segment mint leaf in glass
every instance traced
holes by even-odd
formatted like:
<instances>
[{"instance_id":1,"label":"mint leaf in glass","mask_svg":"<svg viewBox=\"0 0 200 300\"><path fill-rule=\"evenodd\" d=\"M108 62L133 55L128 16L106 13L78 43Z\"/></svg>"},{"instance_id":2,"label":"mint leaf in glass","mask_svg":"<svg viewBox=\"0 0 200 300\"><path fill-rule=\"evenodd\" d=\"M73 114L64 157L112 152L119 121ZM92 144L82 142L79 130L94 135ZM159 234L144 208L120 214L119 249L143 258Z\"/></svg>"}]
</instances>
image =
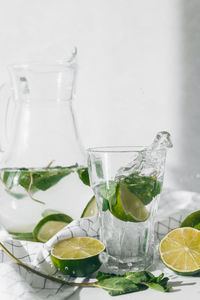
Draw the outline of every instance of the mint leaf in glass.
<instances>
[{"instance_id":1,"label":"mint leaf in glass","mask_svg":"<svg viewBox=\"0 0 200 300\"><path fill-rule=\"evenodd\" d=\"M127 186L127 187L131 192L132 193L141 200L144 205L146 205L150 203L156 195L158 195L161 191L161 187L162 187L161 183L157 180L156 176L143 176L136 172L136 173L131 174L122 179L123 184Z\"/></svg>"}]
</instances>

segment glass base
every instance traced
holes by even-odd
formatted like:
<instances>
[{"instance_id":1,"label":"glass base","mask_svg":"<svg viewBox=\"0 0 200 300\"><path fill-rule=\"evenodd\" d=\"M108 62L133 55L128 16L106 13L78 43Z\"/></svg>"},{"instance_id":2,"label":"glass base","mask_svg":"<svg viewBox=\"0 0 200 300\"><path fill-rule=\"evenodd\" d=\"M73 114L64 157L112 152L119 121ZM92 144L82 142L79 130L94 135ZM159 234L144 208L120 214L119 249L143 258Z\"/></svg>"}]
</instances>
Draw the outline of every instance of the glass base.
<instances>
[{"instance_id":1,"label":"glass base","mask_svg":"<svg viewBox=\"0 0 200 300\"><path fill-rule=\"evenodd\" d=\"M122 260L116 257L111 256L104 252L100 255L100 259L102 263L102 268L101 266L102 271L109 273L111 273L121 275L125 273L126 272L132 272L143 271L149 269L153 264L153 255L146 257L134 257Z\"/></svg>"}]
</instances>

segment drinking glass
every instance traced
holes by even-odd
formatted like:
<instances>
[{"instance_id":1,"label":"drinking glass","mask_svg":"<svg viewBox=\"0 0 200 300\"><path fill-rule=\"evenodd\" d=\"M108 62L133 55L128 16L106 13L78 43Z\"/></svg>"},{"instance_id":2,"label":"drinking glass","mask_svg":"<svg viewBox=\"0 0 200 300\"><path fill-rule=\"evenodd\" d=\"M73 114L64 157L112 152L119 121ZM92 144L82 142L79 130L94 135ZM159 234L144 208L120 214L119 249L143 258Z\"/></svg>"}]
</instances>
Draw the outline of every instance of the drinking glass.
<instances>
[{"instance_id":1,"label":"drinking glass","mask_svg":"<svg viewBox=\"0 0 200 300\"><path fill-rule=\"evenodd\" d=\"M166 154L166 147L151 148L149 147L101 147L88 149L88 162L90 181L92 187L98 204L100 224L100 240L105 244L106 250L101 256L101 260L109 271L115 273L130 271L137 271L146 269L152 265L155 246L154 223L161 191L162 187Z\"/></svg>"}]
</instances>

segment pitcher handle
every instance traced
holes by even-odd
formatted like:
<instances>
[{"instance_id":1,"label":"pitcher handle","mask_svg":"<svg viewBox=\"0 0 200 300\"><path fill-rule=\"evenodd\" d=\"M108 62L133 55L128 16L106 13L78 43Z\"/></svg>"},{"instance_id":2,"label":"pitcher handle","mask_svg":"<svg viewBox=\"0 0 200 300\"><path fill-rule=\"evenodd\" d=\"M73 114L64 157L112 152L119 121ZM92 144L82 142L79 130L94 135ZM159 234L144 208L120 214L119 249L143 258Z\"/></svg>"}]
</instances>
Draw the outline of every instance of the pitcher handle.
<instances>
[{"instance_id":1,"label":"pitcher handle","mask_svg":"<svg viewBox=\"0 0 200 300\"><path fill-rule=\"evenodd\" d=\"M10 89L8 84L6 83L2 83L0 86L0 108L1 106L0 113L0 119L1 124L0 128L2 129L0 133L0 155L4 152L9 139L9 132L8 128L9 122L9 114L10 106L12 98L11 93L11 89ZM5 91L6 93L5 98L3 94L3 93ZM7 91L6 92L6 87L9 90Z\"/></svg>"}]
</instances>

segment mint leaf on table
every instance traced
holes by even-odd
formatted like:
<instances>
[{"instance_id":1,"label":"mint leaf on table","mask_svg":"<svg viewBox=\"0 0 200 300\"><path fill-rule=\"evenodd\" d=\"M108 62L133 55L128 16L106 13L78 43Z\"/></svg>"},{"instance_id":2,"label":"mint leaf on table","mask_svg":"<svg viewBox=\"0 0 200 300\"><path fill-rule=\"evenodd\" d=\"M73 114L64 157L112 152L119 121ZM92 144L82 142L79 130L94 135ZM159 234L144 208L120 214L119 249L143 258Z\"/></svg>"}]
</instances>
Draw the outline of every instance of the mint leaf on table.
<instances>
[{"instance_id":1,"label":"mint leaf on table","mask_svg":"<svg viewBox=\"0 0 200 300\"><path fill-rule=\"evenodd\" d=\"M113 296L120 295L133 292L136 292L142 289L137 285L135 284L131 281L119 276L115 276L117 277L113 277L102 280L98 282L97 286L109 292L110 295Z\"/></svg>"},{"instance_id":2,"label":"mint leaf on table","mask_svg":"<svg viewBox=\"0 0 200 300\"><path fill-rule=\"evenodd\" d=\"M88 168L84 167L82 168L78 168L77 171L79 177L84 184L90 186L90 181L89 177Z\"/></svg>"},{"instance_id":3,"label":"mint leaf on table","mask_svg":"<svg viewBox=\"0 0 200 300\"><path fill-rule=\"evenodd\" d=\"M130 191L132 193L141 200L144 205L146 205L150 203L156 195L158 195L161 191L161 187L162 187L161 183L157 180L156 176L145 176L141 175L137 172L129 175L122 179L122 183L127 186L127 187Z\"/></svg>"},{"instance_id":4,"label":"mint leaf on table","mask_svg":"<svg viewBox=\"0 0 200 300\"><path fill-rule=\"evenodd\" d=\"M149 287L156 290L164 292L168 292L170 290L167 286L168 278L166 277L162 277L164 276L163 272L160 276L156 277L151 273L146 271L142 271L138 272L128 272L123 275L108 274L106 273L98 272L97 277L98 282L94 285L108 291L111 296L121 295L123 294L140 291L147 289Z\"/></svg>"},{"instance_id":5,"label":"mint leaf on table","mask_svg":"<svg viewBox=\"0 0 200 300\"><path fill-rule=\"evenodd\" d=\"M136 284L138 284L142 282L147 282L151 281L154 277L155 276L151 273L147 271L142 271L138 272L126 272L124 275L126 278L130 280Z\"/></svg>"}]
</instances>

